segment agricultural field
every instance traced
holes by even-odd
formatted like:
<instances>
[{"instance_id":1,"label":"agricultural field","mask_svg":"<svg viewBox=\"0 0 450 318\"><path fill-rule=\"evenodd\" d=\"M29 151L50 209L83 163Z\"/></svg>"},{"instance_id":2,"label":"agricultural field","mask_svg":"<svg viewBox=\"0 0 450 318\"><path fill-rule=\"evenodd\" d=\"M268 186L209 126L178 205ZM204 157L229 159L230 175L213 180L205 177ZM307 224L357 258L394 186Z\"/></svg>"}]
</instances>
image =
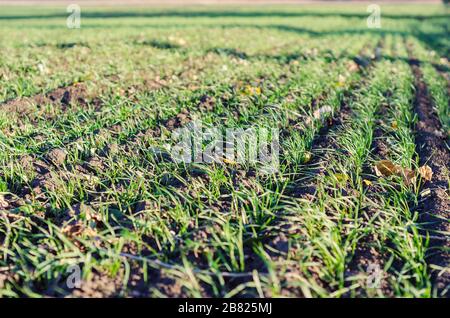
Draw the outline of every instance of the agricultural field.
<instances>
[{"instance_id":1,"label":"agricultural field","mask_svg":"<svg viewBox=\"0 0 450 318\"><path fill-rule=\"evenodd\" d=\"M366 4L332 6L164 7L81 7L80 28L68 28L66 7L0 7L0 297L423 297L450 297L450 146L449 82L450 78L450 10L442 5L381 5L381 28L368 28ZM234 152L235 148L265 153L255 159L251 153ZM232 153L208 152L212 147L230 149ZM231 141L215 138L233 130Z\"/></svg>"}]
</instances>

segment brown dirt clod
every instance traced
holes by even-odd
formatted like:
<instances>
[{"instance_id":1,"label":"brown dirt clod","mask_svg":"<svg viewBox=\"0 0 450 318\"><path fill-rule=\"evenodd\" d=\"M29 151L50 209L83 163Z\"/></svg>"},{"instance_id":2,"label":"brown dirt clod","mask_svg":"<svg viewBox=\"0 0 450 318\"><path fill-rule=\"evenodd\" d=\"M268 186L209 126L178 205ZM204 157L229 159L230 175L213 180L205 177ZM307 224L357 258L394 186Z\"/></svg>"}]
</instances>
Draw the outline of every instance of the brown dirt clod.
<instances>
[{"instance_id":1,"label":"brown dirt clod","mask_svg":"<svg viewBox=\"0 0 450 318\"><path fill-rule=\"evenodd\" d=\"M67 152L65 150L57 148L56 148L52 150L47 154L46 159L47 159L56 166L61 166L63 165L65 161L67 156Z\"/></svg>"}]
</instances>

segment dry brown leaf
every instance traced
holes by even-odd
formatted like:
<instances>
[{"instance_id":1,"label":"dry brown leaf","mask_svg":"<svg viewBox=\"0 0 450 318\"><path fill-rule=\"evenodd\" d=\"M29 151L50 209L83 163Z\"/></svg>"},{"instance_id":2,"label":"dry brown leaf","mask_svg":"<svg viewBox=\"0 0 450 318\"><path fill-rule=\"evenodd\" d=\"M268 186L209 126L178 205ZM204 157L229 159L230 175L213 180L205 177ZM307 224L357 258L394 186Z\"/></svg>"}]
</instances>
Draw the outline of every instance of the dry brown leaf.
<instances>
[{"instance_id":1,"label":"dry brown leaf","mask_svg":"<svg viewBox=\"0 0 450 318\"><path fill-rule=\"evenodd\" d=\"M393 175L397 173L398 171L398 166L393 163L389 160L382 160L378 162L377 163L374 168L375 172L375 174L379 177L384 176L384 177Z\"/></svg>"},{"instance_id":2,"label":"dry brown leaf","mask_svg":"<svg viewBox=\"0 0 450 318\"><path fill-rule=\"evenodd\" d=\"M402 177L406 185L414 183L416 179L416 174L414 170L408 168L404 168L398 165L396 165L389 160L381 160L374 166L375 174L379 177L385 177L393 175L397 176Z\"/></svg>"},{"instance_id":3,"label":"dry brown leaf","mask_svg":"<svg viewBox=\"0 0 450 318\"><path fill-rule=\"evenodd\" d=\"M427 165L422 165L418 170L419 173L422 178L428 181L431 181L432 179L433 172L431 168Z\"/></svg>"},{"instance_id":4,"label":"dry brown leaf","mask_svg":"<svg viewBox=\"0 0 450 318\"><path fill-rule=\"evenodd\" d=\"M407 168L403 168L399 166L397 166L397 175L401 176L403 179L406 185L407 185L411 184L415 182L416 178L415 172L412 170Z\"/></svg>"}]
</instances>

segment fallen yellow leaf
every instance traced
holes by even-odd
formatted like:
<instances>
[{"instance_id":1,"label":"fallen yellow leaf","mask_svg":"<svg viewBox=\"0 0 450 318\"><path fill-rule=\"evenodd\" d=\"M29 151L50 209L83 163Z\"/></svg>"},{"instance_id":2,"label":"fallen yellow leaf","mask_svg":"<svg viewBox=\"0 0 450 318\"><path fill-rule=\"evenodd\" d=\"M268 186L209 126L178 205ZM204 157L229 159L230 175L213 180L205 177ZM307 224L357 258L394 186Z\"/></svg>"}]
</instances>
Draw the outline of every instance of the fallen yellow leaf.
<instances>
[{"instance_id":1,"label":"fallen yellow leaf","mask_svg":"<svg viewBox=\"0 0 450 318\"><path fill-rule=\"evenodd\" d=\"M243 93L245 95L249 96L260 95L261 93L261 88L259 87L254 87L250 85L246 85L244 90Z\"/></svg>"},{"instance_id":2,"label":"fallen yellow leaf","mask_svg":"<svg viewBox=\"0 0 450 318\"><path fill-rule=\"evenodd\" d=\"M303 163L307 163L311 160L312 156L311 152L307 152L304 154L304 158Z\"/></svg>"},{"instance_id":3,"label":"fallen yellow leaf","mask_svg":"<svg viewBox=\"0 0 450 318\"><path fill-rule=\"evenodd\" d=\"M343 87L345 85L346 81L346 77L342 75L339 75L338 80L338 85L339 87Z\"/></svg>"},{"instance_id":4,"label":"fallen yellow leaf","mask_svg":"<svg viewBox=\"0 0 450 318\"><path fill-rule=\"evenodd\" d=\"M232 165L237 165L237 162L234 161L230 159L224 158L223 161L224 163Z\"/></svg>"},{"instance_id":5,"label":"fallen yellow leaf","mask_svg":"<svg viewBox=\"0 0 450 318\"><path fill-rule=\"evenodd\" d=\"M371 181L367 179L363 179L363 183L367 186L373 185L372 184L372 182Z\"/></svg>"},{"instance_id":6,"label":"fallen yellow leaf","mask_svg":"<svg viewBox=\"0 0 450 318\"><path fill-rule=\"evenodd\" d=\"M350 177L346 174L339 173L335 174L334 175L338 182L346 182L349 178Z\"/></svg>"},{"instance_id":7,"label":"fallen yellow leaf","mask_svg":"<svg viewBox=\"0 0 450 318\"><path fill-rule=\"evenodd\" d=\"M397 121L394 120L391 124L391 127L394 129L398 129L398 125Z\"/></svg>"}]
</instances>

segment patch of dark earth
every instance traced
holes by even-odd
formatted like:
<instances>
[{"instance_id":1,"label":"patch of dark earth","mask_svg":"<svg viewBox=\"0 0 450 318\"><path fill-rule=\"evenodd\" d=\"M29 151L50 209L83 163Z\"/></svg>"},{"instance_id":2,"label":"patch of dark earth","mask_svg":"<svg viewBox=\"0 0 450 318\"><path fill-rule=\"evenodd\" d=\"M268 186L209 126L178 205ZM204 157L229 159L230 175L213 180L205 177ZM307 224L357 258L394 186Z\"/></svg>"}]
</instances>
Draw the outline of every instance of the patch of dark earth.
<instances>
[{"instance_id":1,"label":"patch of dark earth","mask_svg":"<svg viewBox=\"0 0 450 318\"><path fill-rule=\"evenodd\" d=\"M65 87L61 87L44 94L39 94L29 97L14 99L0 105L1 109L9 112L16 113L20 115L32 115L35 111L33 105L45 105L49 104L61 107L65 111L68 106L76 104L85 107L88 103L87 89L85 83L77 83ZM94 104L99 102L94 100ZM50 115L48 119L52 119Z\"/></svg>"}]
</instances>

